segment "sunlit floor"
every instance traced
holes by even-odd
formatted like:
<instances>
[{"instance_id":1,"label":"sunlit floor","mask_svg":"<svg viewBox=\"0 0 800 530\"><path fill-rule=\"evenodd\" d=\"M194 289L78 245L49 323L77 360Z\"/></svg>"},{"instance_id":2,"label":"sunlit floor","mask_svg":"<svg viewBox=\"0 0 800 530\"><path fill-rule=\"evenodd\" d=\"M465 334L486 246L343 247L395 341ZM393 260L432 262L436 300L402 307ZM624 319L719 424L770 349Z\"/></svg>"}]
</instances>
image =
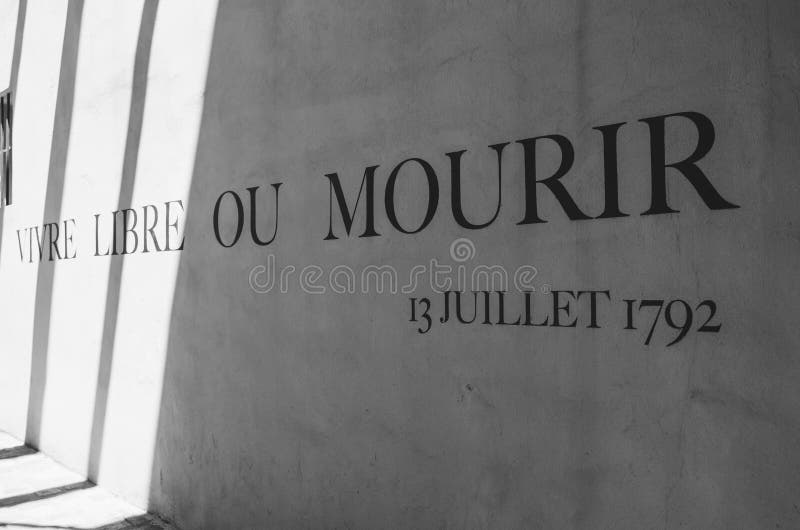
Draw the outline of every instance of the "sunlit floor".
<instances>
[{"instance_id":1,"label":"sunlit floor","mask_svg":"<svg viewBox=\"0 0 800 530\"><path fill-rule=\"evenodd\" d=\"M172 528L156 518L130 505L82 477L66 469L44 455L24 446L20 441L0 431L0 529L122 530L127 529L157 529Z\"/></svg>"}]
</instances>

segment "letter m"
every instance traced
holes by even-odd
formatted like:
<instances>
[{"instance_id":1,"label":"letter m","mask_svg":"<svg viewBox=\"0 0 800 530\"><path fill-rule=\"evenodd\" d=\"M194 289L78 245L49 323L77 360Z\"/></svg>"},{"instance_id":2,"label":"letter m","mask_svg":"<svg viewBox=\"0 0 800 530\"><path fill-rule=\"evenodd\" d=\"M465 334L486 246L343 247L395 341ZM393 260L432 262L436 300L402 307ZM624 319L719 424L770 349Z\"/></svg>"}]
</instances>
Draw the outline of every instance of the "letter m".
<instances>
[{"instance_id":1,"label":"letter m","mask_svg":"<svg viewBox=\"0 0 800 530\"><path fill-rule=\"evenodd\" d=\"M508 276L506 271L501 265L479 265L472 270L472 291L482 290L497 291L506 291L508 284ZM485 287L482 287L482 280L485 281Z\"/></svg>"},{"instance_id":2,"label":"letter m","mask_svg":"<svg viewBox=\"0 0 800 530\"><path fill-rule=\"evenodd\" d=\"M339 239L333 232L333 217L334 205L333 201L335 196L347 236L350 235L356 212L363 192L366 196L366 229L359 237L370 237L379 235L374 228L374 177L375 171L379 166L368 166L364 173L352 212L348 207L337 172L324 175L329 181L329 233L323 240Z\"/></svg>"},{"instance_id":3,"label":"letter m","mask_svg":"<svg viewBox=\"0 0 800 530\"><path fill-rule=\"evenodd\" d=\"M392 294L397 294L398 276L396 271L391 265L383 265L379 266L373 265L368 265L362 271L362 294L369 294L370 278L375 278L376 293L383 294L386 290L386 285L388 282L388 292Z\"/></svg>"}]
</instances>

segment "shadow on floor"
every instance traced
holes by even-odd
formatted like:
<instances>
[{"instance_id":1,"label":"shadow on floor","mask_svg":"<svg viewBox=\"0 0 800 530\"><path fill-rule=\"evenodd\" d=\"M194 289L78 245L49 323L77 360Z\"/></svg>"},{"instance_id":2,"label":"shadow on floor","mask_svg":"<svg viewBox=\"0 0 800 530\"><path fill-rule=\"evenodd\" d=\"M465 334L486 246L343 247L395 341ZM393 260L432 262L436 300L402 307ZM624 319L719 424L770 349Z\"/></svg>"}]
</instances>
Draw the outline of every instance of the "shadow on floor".
<instances>
[{"instance_id":1,"label":"shadow on floor","mask_svg":"<svg viewBox=\"0 0 800 530\"><path fill-rule=\"evenodd\" d=\"M64 468L53 460L25 445L20 445L0 449L2 468L0 472L0 529L22 529L33 528L67 530L116 530L177 529L164 521L129 504L78 475ZM36 458L20 458L35 454Z\"/></svg>"},{"instance_id":2,"label":"shadow on floor","mask_svg":"<svg viewBox=\"0 0 800 530\"><path fill-rule=\"evenodd\" d=\"M30 502L44 500L73 491L91 488L95 486L92 482L87 481L83 481L56 487L49 488L26 494L9 497L0 499L0 508L8 507Z\"/></svg>"},{"instance_id":3,"label":"shadow on floor","mask_svg":"<svg viewBox=\"0 0 800 530\"><path fill-rule=\"evenodd\" d=\"M34 454L38 451L28 446L21 445L18 446L0 449L0 460L14 458L25 455Z\"/></svg>"},{"instance_id":4,"label":"shadow on floor","mask_svg":"<svg viewBox=\"0 0 800 530\"><path fill-rule=\"evenodd\" d=\"M147 515L123 519L106 525L94 527L57 526L7 522L0 522L0 528L13 528L24 529L26 528L56 530L149 530L174 529L153 516Z\"/></svg>"}]
</instances>

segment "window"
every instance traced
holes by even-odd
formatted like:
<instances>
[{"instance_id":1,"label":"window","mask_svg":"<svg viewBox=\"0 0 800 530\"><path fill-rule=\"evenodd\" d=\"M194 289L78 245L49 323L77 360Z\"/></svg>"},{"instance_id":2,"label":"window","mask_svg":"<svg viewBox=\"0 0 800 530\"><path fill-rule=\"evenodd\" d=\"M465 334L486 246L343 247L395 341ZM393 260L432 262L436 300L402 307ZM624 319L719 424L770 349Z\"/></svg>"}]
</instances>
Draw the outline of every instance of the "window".
<instances>
[{"instance_id":1,"label":"window","mask_svg":"<svg viewBox=\"0 0 800 530\"><path fill-rule=\"evenodd\" d=\"M2 196L2 203L6 205L11 205L12 195L12 129L13 117L11 92L8 90L0 92L0 193Z\"/></svg>"}]
</instances>

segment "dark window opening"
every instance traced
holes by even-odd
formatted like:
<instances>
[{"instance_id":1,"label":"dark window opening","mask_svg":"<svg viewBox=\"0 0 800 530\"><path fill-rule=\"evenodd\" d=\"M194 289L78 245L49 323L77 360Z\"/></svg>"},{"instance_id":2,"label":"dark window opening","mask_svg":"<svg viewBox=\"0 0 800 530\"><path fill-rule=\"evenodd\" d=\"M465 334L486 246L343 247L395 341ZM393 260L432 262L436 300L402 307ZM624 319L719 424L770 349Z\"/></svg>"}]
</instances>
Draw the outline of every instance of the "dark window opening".
<instances>
[{"instance_id":1,"label":"dark window opening","mask_svg":"<svg viewBox=\"0 0 800 530\"><path fill-rule=\"evenodd\" d=\"M10 205L12 201L12 132L13 116L11 92L7 90L0 93L0 194L2 197L0 204Z\"/></svg>"}]
</instances>

